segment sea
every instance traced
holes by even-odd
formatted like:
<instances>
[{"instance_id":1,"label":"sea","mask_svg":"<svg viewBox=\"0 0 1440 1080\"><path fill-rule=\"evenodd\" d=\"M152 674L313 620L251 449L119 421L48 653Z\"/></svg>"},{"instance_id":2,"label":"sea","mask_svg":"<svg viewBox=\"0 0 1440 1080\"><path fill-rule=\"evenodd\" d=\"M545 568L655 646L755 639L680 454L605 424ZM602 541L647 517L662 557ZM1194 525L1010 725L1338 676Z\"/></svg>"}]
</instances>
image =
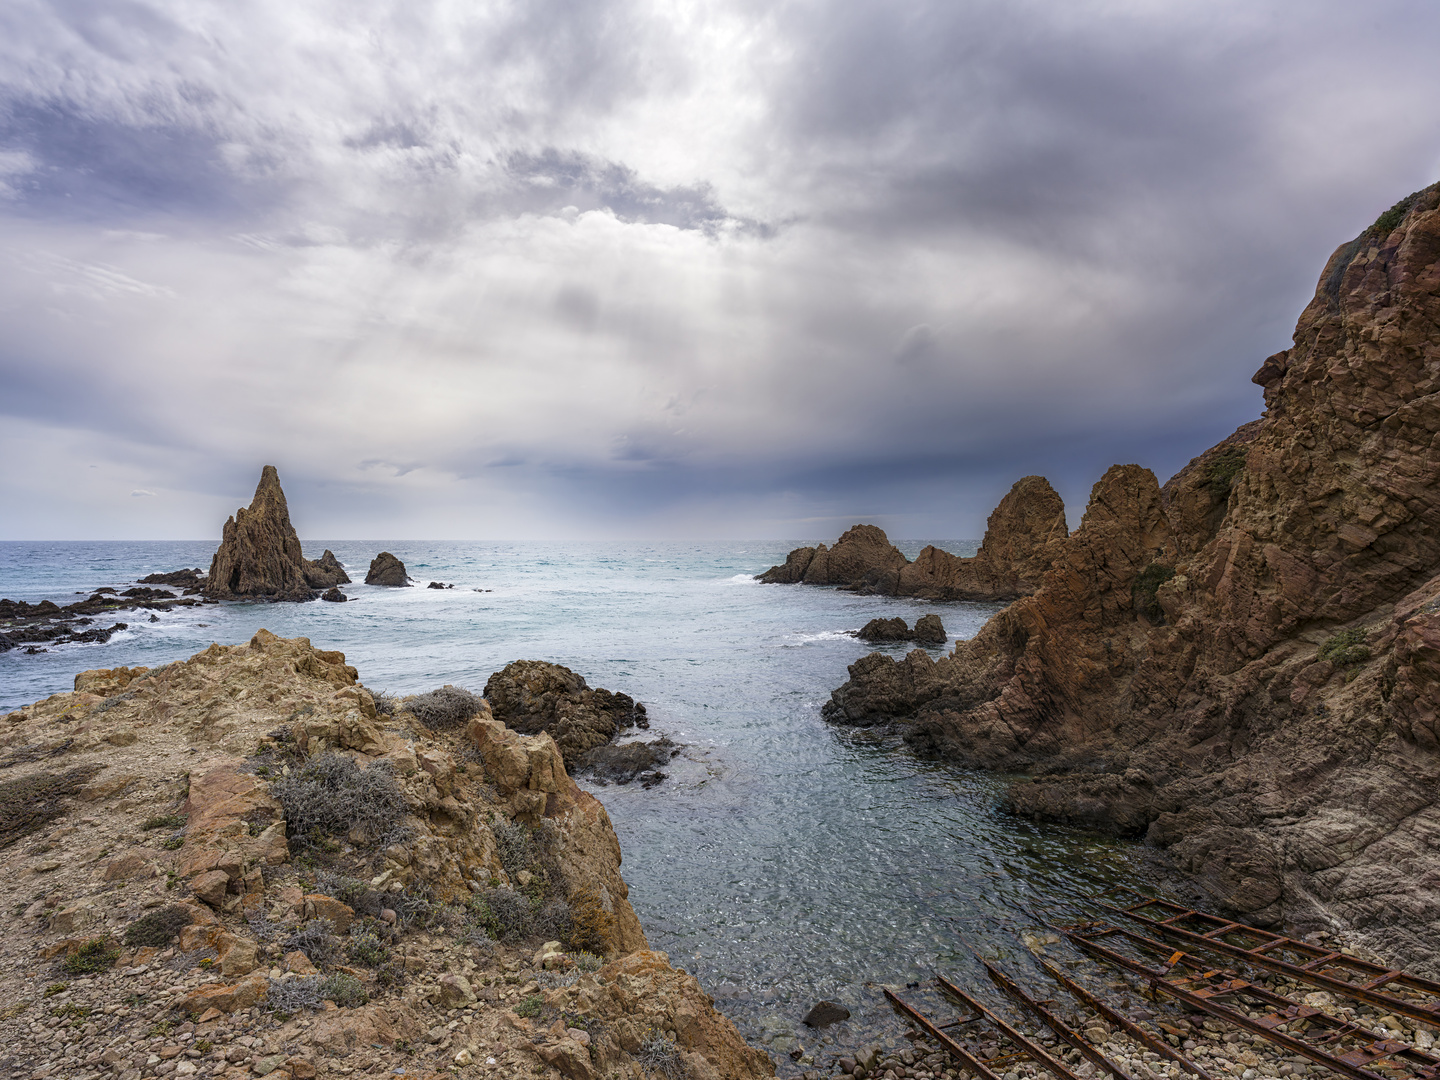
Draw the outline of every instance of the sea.
<instances>
[{"instance_id":1,"label":"sea","mask_svg":"<svg viewBox=\"0 0 1440 1080\"><path fill-rule=\"evenodd\" d=\"M489 675L516 659L539 659L567 665L593 685L627 693L647 705L652 737L664 733L685 746L657 787L584 785L606 805L621 843L630 897L652 945L698 978L747 1039L770 1050L784 1076L866 1043L893 1047L902 1031L880 992L944 974L963 985L984 982L971 949L1018 964L1057 913L1087 911L1108 887L1127 883L1165 894L1164 868L1139 844L1011 816L1001 807L1007 777L917 757L892 731L835 727L821 719L821 706L870 647L853 634L871 618L939 613L950 640L928 651L937 658L978 631L998 605L855 595L830 588L759 584L754 575L783 560L794 543L536 543L334 541L304 545L310 559L330 547L357 583L344 587L349 603L232 603L116 616L130 625L107 642L0 654L0 712L71 688L77 671L120 665L160 666L217 643L244 643L260 628L343 652L369 688L404 695L450 684L482 692ZM216 542L0 542L0 597L67 604L104 585L124 589L148 573L208 565ZM401 557L418 587L396 589L360 585L371 558L383 548ZM853 1018L819 1033L804 1027L800 1018L820 999L844 1004ZM974 554L974 540L899 541L912 559L927 542L960 555Z\"/></svg>"}]
</instances>

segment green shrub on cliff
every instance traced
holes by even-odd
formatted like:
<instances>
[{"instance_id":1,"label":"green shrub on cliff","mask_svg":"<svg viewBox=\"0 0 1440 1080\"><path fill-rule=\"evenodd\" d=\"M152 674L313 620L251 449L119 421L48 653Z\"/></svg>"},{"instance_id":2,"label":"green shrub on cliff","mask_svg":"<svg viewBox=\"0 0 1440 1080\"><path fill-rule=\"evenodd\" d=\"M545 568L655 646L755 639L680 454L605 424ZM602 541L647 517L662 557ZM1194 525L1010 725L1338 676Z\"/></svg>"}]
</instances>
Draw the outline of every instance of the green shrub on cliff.
<instances>
[{"instance_id":1,"label":"green shrub on cliff","mask_svg":"<svg viewBox=\"0 0 1440 1080\"><path fill-rule=\"evenodd\" d=\"M113 945L108 939L103 937L88 940L62 962L60 968L67 975L83 975L96 973L112 968L121 955L121 950Z\"/></svg>"},{"instance_id":2,"label":"green shrub on cliff","mask_svg":"<svg viewBox=\"0 0 1440 1080\"><path fill-rule=\"evenodd\" d=\"M1205 467L1205 485L1213 497L1219 500L1227 498L1246 462L1247 450L1242 446L1230 446L1219 452Z\"/></svg>"},{"instance_id":3,"label":"green shrub on cliff","mask_svg":"<svg viewBox=\"0 0 1440 1080\"><path fill-rule=\"evenodd\" d=\"M1399 201L1380 215L1371 227L1382 236L1387 235L1401 223L1421 193L1418 191Z\"/></svg>"},{"instance_id":4,"label":"green shrub on cliff","mask_svg":"<svg viewBox=\"0 0 1440 1080\"><path fill-rule=\"evenodd\" d=\"M1157 591L1160 586L1175 576L1174 568L1158 563L1152 563L1139 574L1132 585L1132 600L1135 611L1156 622L1163 620L1163 611L1158 604Z\"/></svg>"},{"instance_id":5,"label":"green shrub on cliff","mask_svg":"<svg viewBox=\"0 0 1440 1080\"><path fill-rule=\"evenodd\" d=\"M1363 663L1370 659L1371 651L1365 643L1366 633L1364 628L1357 627L1338 632L1330 637L1318 650L1318 660L1328 661L1339 667L1351 666Z\"/></svg>"}]
</instances>

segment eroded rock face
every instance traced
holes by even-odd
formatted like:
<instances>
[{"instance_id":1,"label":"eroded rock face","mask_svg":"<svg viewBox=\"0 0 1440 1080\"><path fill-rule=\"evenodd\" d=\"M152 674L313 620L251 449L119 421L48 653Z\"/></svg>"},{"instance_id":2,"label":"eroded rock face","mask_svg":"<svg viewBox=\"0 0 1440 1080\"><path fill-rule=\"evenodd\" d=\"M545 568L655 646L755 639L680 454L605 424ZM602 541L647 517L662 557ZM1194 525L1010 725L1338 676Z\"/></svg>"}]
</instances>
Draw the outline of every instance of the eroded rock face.
<instances>
[{"instance_id":1,"label":"eroded rock face","mask_svg":"<svg viewBox=\"0 0 1440 1080\"><path fill-rule=\"evenodd\" d=\"M843 534L832 549L823 544L813 548L799 548L791 552L783 566L773 567L756 578L764 583L800 583L837 586L889 593L893 591L899 569L909 562L904 555L890 543L884 531L873 525L858 524Z\"/></svg>"},{"instance_id":2,"label":"eroded rock face","mask_svg":"<svg viewBox=\"0 0 1440 1080\"><path fill-rule=\"evenodd\" d=\"M918 619L914 628L910 628L901 617L885 619L877 618L869 621L856 635L864 641L883 642L915 641L927 644L943 644L947 639L941 618L937 614L931 613Z\"/></svg>"},{"instance_id":3,"label":"eroded rock face","mask_svg":"<svg viewBox=\"0 0 1440 1080\"><path fill-rule=\"evenodd\" d=\"M288 507L275 467L267 464L264 468L250 508L241 508L225 523L221 544L213 558L208 576L204 580L203 594L213 599L262 599L276 601L303 601L315 598L317 589L349 581L328 549L318 563L303 559L300 542L288 515Z\"/></svg>"},{"instance_id":4,"label":"eroded rock face","mask_svg":"<svg viewBox=\"0 0 1440 1080\"><path fill-rule=\"evenodd\" d=\"M1387 233L1375 227L1335 252L1298 324L1293 347L1268 359L1254 379L1265 388L1266 415L1193 461L1161 489L1144 469L1117 466L1096 486L1080 530L1059 543L1035 593L1014 603L937 664L870 656L857 663L829 706L832 719L865 723L898 719L912 744L978 765L1036 771L1008 796L1014 810L1148 837L1168 849L1222 907L1260 924L1355 927L1392 960L1435 973L1440 938L1439 748L1435 724L1440 691L1440 484L1440 189L1439 184L1416 195L1400 223Z\"/></svg>"},{"instance_id":5,"label":"eroded rock face","mask_svg":"<svg viewBox=\"0 0 1440 1080\"><path fill-rule=\"evenodd\" d=\"M485 697L496 719L521 734L547 733L557 742L567 768L574 768L581 755L612 740L621 731L633 726L648 727L645 707L627 695L589 686L583 677L563 666L541 661L515 661L490 677L485 688Z\"/></svg>"},{"instance_id":6,"label":"eroded rock face","mask_svg":"<svg viewBox=\"0 0 1440 1080\"><path fill-rule=\"evenodd\" d=\"M391 553L382 551L373 559L366 576L365 584L393 587L403 587L408 585L410 580L403 562Z\"/></svg>"}]
</instances>

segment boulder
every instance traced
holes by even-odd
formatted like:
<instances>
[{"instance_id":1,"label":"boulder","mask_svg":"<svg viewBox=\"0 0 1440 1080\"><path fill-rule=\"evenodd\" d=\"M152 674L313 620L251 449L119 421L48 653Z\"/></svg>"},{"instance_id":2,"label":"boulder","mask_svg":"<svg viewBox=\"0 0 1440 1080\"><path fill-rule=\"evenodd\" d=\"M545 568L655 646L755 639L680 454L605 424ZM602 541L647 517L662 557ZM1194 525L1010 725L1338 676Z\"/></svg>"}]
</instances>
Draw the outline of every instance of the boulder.
<instances>
[{"instance_id":1,"label":"boulder","mask_svg":"<svg viewBox=\"0 0 1440 1080\"><path fill-rule=\"evenodd\" d=\"M251 598L278 601L302 601L314 598L314 590L307 581L308 562L302 556L300 542L288 515L288 506L274 466L266 465L250 507L240 509L225 523L221 545L213 558L203 591L204 595L213 599L234 599Z\"/></svg>"},{"instance_id":2,"label":"boulder","mask_svg":"<svg viewBox=\"0 0 1440 1080\"><path fill-rule=\"evenodd\" d=\"M584 752L611 741L619 732L633 726L649 727L644 706L625 694L587 686L585 678L563 666L541 661L514 661L488 679L484 693L495 719L521 734L548 733L558 744L568 769Z\"/></svg>"},{"instance_id":3,"label":"boulder","mask_svg":"<svg viewBox=\"0 0 1440 1080\"><path fill-rule=\"evenodd\" d=\"M783 566L777 566L756 577L763 583L798 583L838 586L863 591L894 593L898 571L910 561L889 542L884 531L874 525L857 524L841 536L831 549L822 544L814 548L800 548L792 551Z\"/></svg>"},{"instance_id":4,"label":"boulder","mask_svg":"<svg viewBox=\"0 0 1440 1080\"><path fill-rule=\"evenodd\" d=\"M803 1023L812 1028L822 1028L850 1018L851 1014L847 1007L826 1000L822 1000L812 1007L803 1019Z\"/></svg>"},{"instance_id":5,"label":"boulder","mask_svg":"<svg viewBox=\"0 0 1440 1080\"><path fill-rule=\"evenodd\" d=\"M403 587L409 585L409 578L404 563L391 553L382 551L372 561L365 579L365 584L392 587Z\"/></svg>"},{"instance_id":6,"label":"boulder","mask_svg":"<svg viewBox=\"0 0 1440 1080\"><path fill-rule=\"evenodd\" d=\"M191 880L191 888L194 896L210 906L218 910L222 905L230 884L230 875L225 871L217 869L198 874Z\"/></svg>"},{"instance_id":7,"label":"boulder","mask_svg":"<svg viewBox=\"0 0 1440 1080\"><path fill-rule=\"evenodd\" d=\"M912 641L927 644L943 644L947 639L942 623L938 615L931 613L920 618L912 630L900 617L886 619L876 618L867 623L857 634L860 639L872 642L901 642Z\"/></svg>"},{"instance_id":8,"label":"boulder","mask_svg":"<svg viewBox=\"0 0 1440 1080\"><path fill-rule=\"evenodd\" d=\"M348 602L348 597L336 586L332 586L322 595L321 600L329 602Z\"/></svg>"},{"instance_id":9,"label":"boulder","mask_svg":"<svg viewBox=\"0 0 1440 1080\"><path fill-rule=\"evenodd\" d=\"M310 587L317 590L332 588L341 584L347 584L352 581L331 550L326 549L320 559L315 561L305 560L305 578Z\"/></svg>"}]
</instances>

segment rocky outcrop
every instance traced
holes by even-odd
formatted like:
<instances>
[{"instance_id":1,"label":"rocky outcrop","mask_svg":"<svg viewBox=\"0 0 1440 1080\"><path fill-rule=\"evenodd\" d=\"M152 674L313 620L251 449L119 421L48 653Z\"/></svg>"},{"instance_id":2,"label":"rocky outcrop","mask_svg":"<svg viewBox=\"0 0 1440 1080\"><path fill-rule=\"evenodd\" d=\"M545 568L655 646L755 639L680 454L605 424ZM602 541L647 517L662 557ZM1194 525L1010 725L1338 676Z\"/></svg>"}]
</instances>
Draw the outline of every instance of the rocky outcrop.
<instances>
[{"instance_id":1,"label":"rocky outcrop","mask_svg":"<svg viewBox=\"0 0 1440 1080\"><path fill-rule=\"evenodd\" d=\"M554 739L511 732L481 709L468 724L443 731L387 730L345 656L261 631L243 646L216 646L160 669L122 668L80 673L73 693L59 694L0 718L0 746L5 749L0 845L8 862L0 899L13 914L0 948L0 995L16 1005L2 1017L9 1069L58 1076L131 1071L133 1061L179 1062L175 1075L448 1075L473 1063L498 1075L539 1075L554 1066L571 1078L638 1074L649 1033L667 1031L687 1075L753 1080L775 1075L768 1056L747 1046L693 978L650 949L619 872L621 851L604 806L569 780ZM69 982L53 1028L33 1022L53 965L84 959L84 978ZM373 843L360 824L381 798L399 814L385 841ZM287 777L360 777L345 793L284 788ZM311 818L318 811L341 814L342 824L316 838ZM103 1042L79 1030L109 1006ZM47 795L42 813L16 796L25 790ZM180 1024L192 1040L159 1038ZM308 843L323 859L296 863Z\"/></svg>"},{"instance_id":2,"label":"rocky outcrop","mask_svg":"<svg viewBox=\"0 0 1440 1080\"><path fill-rule=\"evenodd\" d=\"M627 695L589 686L583 677L563 666L541 661L515 661L490 677L483 693L495 718L514 731L524 734L546 733L554 739L564 757L567 768L573 768L585 752L610 742L617 734L633 726L648 727L645 706Z\"/></svg>"},{"instance_id":3,"label":"rocky outcrop","mask_svg":"<svg viewBox=\"0 0 1440 1080\"><path fill-rule=\"evenodd\" d=\"M756 578L763 583L803 583L890 592L900 568L908 563L906 557L889 542L884 531L873 525L858 524L843 534L832 549L823 544L813 548L797 548L790 553L785 564L773 567Z\"/></svg>"},{"instance_id":4,"label":"rocky outcrop","mask_svg":"<svg viewBox=\"0 0 1440 1080\"><path fill-rule=\"evenodd\" d=\"M895 595L934 600L1006 601L1033 593L1067 534L1063 502L1045 478L1031 475L1017 482L989 518L984 540L975 557L959 557L931 545L924 548L913 563L889 542L884 532L875 526L857 525L843 535L832 550L823 546L793 549L785 564L773 567L756 578L764 583L800 583L838 586L865 594Z\"/></svg>"},{"instance_id":5,"label":"rocky outcrop","mask_svg":"<svg viewBox=\"0 0 1440 1080\"><path fill-rule=\"evenodd\" d=\"M350 580L328 549L318 563L303 559L300 542L288 514L288 505L274 465L262 468L262 475L249 508L241 508L225 523L221 544L213 558L208 576L204 579L203 594L215 600L258 599L273 601L303 601L316 598L319 590Z\"/></svg>"},{"instance_id":6,"label":"rocky outcrop","mask_svg":"<svg viewBox=\"0 0 1440 1080\"><path fill-rule=\"evenodd\" d=\"M410 580L403 562L391 553L383 551L372 560L364 584L392 587L403 587L409 585Z\"/></svg>"},{"instance_id":7,"label":"rocky outcrop","mask_svg":"<svg viewBox=\"0 0 1440 1080\"><path fill-rule=\"evenodd\" d=\"M899 617L886 619L876 618L867 623L856 635L862 640L876 642L890 642L913 641L929 644L943 644L947 639L940 616L932 613L921 617L912 629Z\"/></svg>"},{"instance_id":8,"label":"rocky outcrop","mask_svg":"<svg viewBox=\"0 0 1440 1080\"><path fill-rule=\"evenodd\" d=\"M1145 837L1167 849L1220 906L1253 922L1301 929L1354 927L1383 955L1434 973L1440 940L1440 743L1436 726L1440 688L1440 443L1440 187L1418 193L1331 257L1289 349L1267 359L1254 380L1265 388L1266 415L1190 463L1161 490L1146 469L1116 466L1096 486L1079 530L1058 544L1037 592L1010 605L947 659L864 657L827 708L833 720L862 723L898 721L912 745L977 765L1032 773L1008 795L1014 810Z\"/></svg>"},{"instance_id":9,"label":"rocky outcrop","mask_svg":"<svg viewBox=\"0 0 1440 1080\"><path fill-rule=\"evenodd\" d=\"M352 581L331 550L325 549L321 559L313 561L307 560L305 564L305 576L307 584L313 589L320 590L329 589Z\"/></svg>"}]
</instances>

